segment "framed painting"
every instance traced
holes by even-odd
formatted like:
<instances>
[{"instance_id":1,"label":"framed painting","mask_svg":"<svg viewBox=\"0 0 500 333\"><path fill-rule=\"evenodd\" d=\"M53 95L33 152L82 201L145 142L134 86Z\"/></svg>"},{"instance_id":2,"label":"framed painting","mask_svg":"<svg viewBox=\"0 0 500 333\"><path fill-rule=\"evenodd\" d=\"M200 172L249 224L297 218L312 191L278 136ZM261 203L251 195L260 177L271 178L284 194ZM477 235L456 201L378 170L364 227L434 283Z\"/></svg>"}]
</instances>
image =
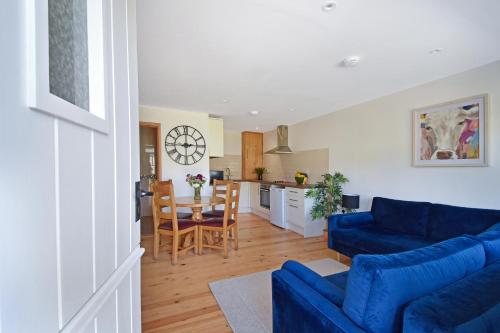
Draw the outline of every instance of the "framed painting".
<instances>
[{"instance_id":1,"label":"framed painting","mask_svg":"<svg viewBox=\"0 0 500 333\"><path fill-rule=\"evenodd\" d=\"M413 130L414 136L413 165L417 167L454 166L487 166L486 152L486 118L488 95L481 95L414 110L413 111Z\"/></svg>"}]
</instances>

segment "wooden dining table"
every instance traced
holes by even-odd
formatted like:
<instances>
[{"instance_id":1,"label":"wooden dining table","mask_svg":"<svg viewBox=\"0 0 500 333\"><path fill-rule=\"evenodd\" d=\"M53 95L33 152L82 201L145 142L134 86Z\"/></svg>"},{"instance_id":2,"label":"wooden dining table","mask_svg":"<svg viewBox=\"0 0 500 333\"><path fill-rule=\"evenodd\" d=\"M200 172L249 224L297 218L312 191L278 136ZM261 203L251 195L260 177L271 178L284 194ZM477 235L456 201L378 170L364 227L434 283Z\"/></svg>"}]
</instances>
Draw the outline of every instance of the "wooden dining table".
<instances>
[{"instance_id":1,"label":"wooden dining table","mask_svg":"<svg viewBox=\"0 0 500 333\"><path fill-rule=\"evenodd\" d=\"M208 207L215 205L220 205L225 203L224 199L219 197L205 196L201 197L201 199L197 200L194 199L194 196L186 196L182 197L176 197L176 208L191 208L193 214L191 219L196 222L203 222L203 216L202 214L203 208ZM188 247L192 240L191 234L187 234L184 240L184 247ZM206 236L209 244L213 244L213 240L210 233Z\"/></svg>"},{"instance_id":2,"label":"wooden dining table","mask_svg":"<svg viewBox=\"0 0 500 333\"><path fill-rule=\"evenodd\" d=\"M210 196L204 196L200 199L195 201L194 196L185 196L181 197L176 197L176 208L191 208L192 212L192 220L199 222L203 221L203 217L202 214L203 208L215 205L219 205L224 204L225 200L223 198L217 197L214 198Z\"/></svg>"}]
</instances>

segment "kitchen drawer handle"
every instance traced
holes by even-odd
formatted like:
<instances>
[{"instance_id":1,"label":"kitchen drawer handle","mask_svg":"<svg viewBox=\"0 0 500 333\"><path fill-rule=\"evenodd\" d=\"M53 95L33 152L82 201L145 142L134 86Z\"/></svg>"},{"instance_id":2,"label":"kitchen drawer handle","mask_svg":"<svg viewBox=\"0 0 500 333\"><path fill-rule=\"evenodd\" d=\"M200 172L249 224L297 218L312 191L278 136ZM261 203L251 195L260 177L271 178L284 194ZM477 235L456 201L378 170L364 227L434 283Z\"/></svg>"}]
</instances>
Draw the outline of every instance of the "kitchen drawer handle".
<instances>
[{"instance_id":1,"label":"kitchen drawer handle","mask_svg":"<svg viewBox=\"0 0 500 333\"><path fill-rule=\"evenodd\" d=\"M298 202L298 200L294 199L290 199L292 198L288 199L291 201Z\"/></svg>"},{"instance_id":2,"label":"kitchen drawer handle","mask_svg":"<svg viewBox=\"0 0 500 333\"><path fill-rule=\"evenodd\" d=\"M299 192L295 191L290 190L291 193L299 194L297 193Z\"/></svg>"},{"instance_id":3,"label":"kitchen drawer handle","mask_svg":"<svg viewBox=\"0 0 500 333\"><path fill-rule=\"evenodd\" d=\"M289 204L291 205L288 206L295 208L299 209L298 208L298 207L294 205Z\"/></svg>"}]
</instances>

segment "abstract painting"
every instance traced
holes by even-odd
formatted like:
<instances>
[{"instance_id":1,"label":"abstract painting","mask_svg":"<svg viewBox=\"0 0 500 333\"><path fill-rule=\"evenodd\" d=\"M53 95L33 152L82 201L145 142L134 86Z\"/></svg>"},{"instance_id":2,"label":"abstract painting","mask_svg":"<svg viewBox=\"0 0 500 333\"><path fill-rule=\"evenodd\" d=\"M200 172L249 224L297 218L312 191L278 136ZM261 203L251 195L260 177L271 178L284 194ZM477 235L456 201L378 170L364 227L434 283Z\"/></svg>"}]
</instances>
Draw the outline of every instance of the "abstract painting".
<instances>
[{"instance_id":1,"label":"abstract painting","mask_svg":"<svg viewBox=\"0 0 500 333\"><path fill-rule=\"evenodd\" d=\"M414 123L414 166L486 166L485 135L486 128L485 119L487 96L484 95L424 108L413 111Z\"/></svg>"}]
</instances>

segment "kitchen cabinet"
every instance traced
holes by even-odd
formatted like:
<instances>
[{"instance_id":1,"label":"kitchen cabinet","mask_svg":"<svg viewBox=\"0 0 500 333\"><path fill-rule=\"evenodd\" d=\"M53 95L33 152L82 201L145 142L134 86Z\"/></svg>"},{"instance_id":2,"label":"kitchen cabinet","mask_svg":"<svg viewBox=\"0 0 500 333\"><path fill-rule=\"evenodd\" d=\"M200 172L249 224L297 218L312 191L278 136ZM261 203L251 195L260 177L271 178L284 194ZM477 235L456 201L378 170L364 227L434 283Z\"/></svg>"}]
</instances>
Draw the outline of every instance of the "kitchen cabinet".
<instances>
[{"instance_id":1,"label":"kitchen cabinet","mask_svg":"<svg viewBox=\"0 0 500 333\"><path fill-rule=\"evenodd\" d=\"M310 214L313 204L313 198L305 198L306 189L286 187L286 201L285 199L288 229L304 236L305 237L314 237L322 235L325 223L323 219L313 220Z\"/></svg>"},{"instance_id":2,"label":"kitchen cabinet","mask_svg":"<svg viewBox=\"0 0 500 333\"><path fill-rule=\"evenodd\" d=\"M208 147L209 157L224 157L224 136L223 119L219 118L209 118L208 135Z\"/></svg>"},{"instance_id":3,"label":"kitchen cabinet","mask_svg":"<svg viewBox=\"0 0 500 333\"><path fill-rule=\"evenodd\" d=\"M249 182L250 186L250 197L251 211L252 213L261 217L267 220L271 219L270 218L270 210L260 206L260 183L254 182Z\"/></svg>"},{"instance_id":4,"label":"kitchen cabinet","mask_svg":"<svg viewBox=\"0 0 500 333\"><path fill-rule=\"evenodd\" d=\"M254 180L258 178L254 171L256 167L263 167L263 133L253 132L242 132L242 178L245 180Z\"/></svg>"},{"instance_id":5,"label":"kitchen cabinet","mask_svg":"<svg viewBox=\"0 0 500 333\"><path fill-rule=\"evenodd\" d=\"M240 185L239 209L239 213L250 213L251 211L251 183L249 182L241 182Z\"/></svg>"}]
</instances>

